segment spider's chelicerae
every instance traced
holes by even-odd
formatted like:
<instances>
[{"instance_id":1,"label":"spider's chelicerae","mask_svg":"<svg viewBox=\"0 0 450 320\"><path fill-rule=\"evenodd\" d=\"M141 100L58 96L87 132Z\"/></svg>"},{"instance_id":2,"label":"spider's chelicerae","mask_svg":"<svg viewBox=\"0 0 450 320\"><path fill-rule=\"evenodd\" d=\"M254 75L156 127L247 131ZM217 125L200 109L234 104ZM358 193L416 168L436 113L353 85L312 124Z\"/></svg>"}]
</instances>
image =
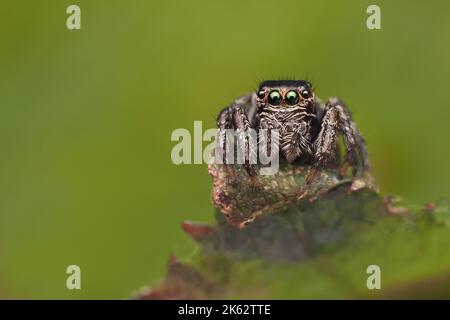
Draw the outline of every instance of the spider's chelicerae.
<instances>
[{"instance_id":1,"label":"spider's chelicerae","mask_svg":"<svg viewBox=\"0 0 450 320\"><path fill-rule=\"evenodd\" d=\"M220 113L217 120L218 129L232 129L244 131L254 128L258 133L258 129L277 130L279 139L279 155L289 163L298 163L312 165L314 169L308 180L314 179L314 173L323 168L340 165L343 173L350 164L353 170L353 175L359 177L369 172L369 162L364 139L356 127L346 106L337 97L331 97L325 105L315 95L311 83L303 80L271 80L260 83L258 90L237 99L228 107L224 108ZM338 134L342 134L346 150L346 154L343 161L339 160ZM251 164L246 163L246 169L250 176L255 176L256 172Z\"/></svg>"}]
</instances>

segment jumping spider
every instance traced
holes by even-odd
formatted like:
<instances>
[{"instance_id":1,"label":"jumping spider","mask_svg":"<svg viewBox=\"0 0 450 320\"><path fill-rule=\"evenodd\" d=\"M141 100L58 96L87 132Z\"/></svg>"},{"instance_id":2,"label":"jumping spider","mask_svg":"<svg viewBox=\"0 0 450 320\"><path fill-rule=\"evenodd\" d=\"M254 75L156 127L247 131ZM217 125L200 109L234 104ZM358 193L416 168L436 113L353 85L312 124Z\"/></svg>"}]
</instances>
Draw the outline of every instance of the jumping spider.
<instances>
[{"instance_id":1,"label":"jumping spider","mask_svg":"<svg viewBox=\"0 0 450 320\"><path fill-rule=\"evenodd\" d=\"M364 139L356 127L346 106L336 97L331 97L325 105L315 95L311 83L303 80L270 80L260 83L258 91L250 93L235 100L232 104L221 111L217 120L217 125L220 130L231 129L245 131L249 129L255 129L258 133L259 129L277 130L279 135L279 157L290 163L300 163L313 166L306 181L314 181L319 170L326 168L340 166L342 175L350 165L356 178L369 173L369 161ZM346 150L344 161L340 164L338 142L338 134L342 134ZM245 166L247 172L252 178L257 175L255 167L246 161Z\"/></svg>"}]
</instances>

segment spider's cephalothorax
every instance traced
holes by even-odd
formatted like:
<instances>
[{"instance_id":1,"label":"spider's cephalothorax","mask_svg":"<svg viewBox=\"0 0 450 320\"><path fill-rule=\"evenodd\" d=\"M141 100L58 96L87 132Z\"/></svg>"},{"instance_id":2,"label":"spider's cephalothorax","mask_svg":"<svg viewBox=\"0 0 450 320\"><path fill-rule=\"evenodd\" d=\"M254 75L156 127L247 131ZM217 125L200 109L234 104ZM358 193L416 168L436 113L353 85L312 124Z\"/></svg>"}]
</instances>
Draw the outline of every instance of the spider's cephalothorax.
<instances>
[{"instance_id":1,"label":"spider's cephalothorax","mask_svg":"<svg viewBox=\"0 0 450 320\"><path fill-rule=\"evenodd\" d=\"M270 80L261 83L257 91L246 95L234 101L231 105L220 112L217 123L219 129L234 129L241 130L256 129L278 130L279 138L279 148L280 156L290 163L298 161L312 165L318 169L325 168L331 165L339 164L337 142L338 134L342 134L347 151L341 168L345 168L351 164L355 176L359 176L369 171L369 162L364 140L351 118L351 114L342 102L337 97L330 98L325 105L315 96L312 85L308 81L298 80ZM254 175L255 171L247 164L249 174Z\"/></svg>"},{"instance_id":2,"label":"spider's cephalothorax","mask_svg":"<svg viewBox=\"0 0 450 320\"><path fill-rule=\"evenodd\" d=\"M313 149L311 143L317 134L316 108L314 95L311 84L305 81L266 81L260 84L257 94L256 101L260 127L266 129L276 129L279 133L279 144L280 152L289 163L296 161L302 154L306 161L313 155Z\"/></svg>"}]
</instances>

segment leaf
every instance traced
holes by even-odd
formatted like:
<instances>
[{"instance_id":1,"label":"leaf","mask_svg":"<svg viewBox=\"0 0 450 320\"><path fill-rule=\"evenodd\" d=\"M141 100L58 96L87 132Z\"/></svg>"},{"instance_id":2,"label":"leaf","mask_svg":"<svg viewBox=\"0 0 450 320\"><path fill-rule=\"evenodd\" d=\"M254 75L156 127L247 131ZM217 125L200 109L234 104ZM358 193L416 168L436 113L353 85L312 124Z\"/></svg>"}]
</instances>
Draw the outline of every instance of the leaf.
<instances>
[{"instance_id":1,"label":"leaf","mask_svg":"<svg viewBox=\"0 0 450 320\"><path fill-rule=\"evenodd\" d=\"M211 169L215 185L213 194L221 193L237 195L231 201L239 210L222 212L226 207L217 202L216 225L210 225L185 222L181 226L199 245L199 250L190 261L182 262L172 256L166 277L158 284L141 292L137 297L141 299L217 299L236 298L253 299L376 298L399 298L450 297L450 254L448 248L450 241L449 223L450 219L449 206L444 203L434 204L397 216L385 213L406 212L393 209L390 203L384 201L368 179L357 182L362 187L349 193L354 181L347 178L339 179L335 171L321 172L314 185L304 185L308 167L297 170L285 165L276 176L263 178L264 191L252 188L251 182L238 179L238 184L230 184L221 168L215 171ZM381 268L382 290L368 290L366 283L369 276L366 271L369 265L377 265ZM251 219L255 208L263 208L267 210L256 219ZM310 196L299 199L292 195L306 191ZM283 203L273 206L267 209L267 203ZM217 188L221 178L222 192ZM242 226L241 221L252 221Z\"/></svg>"}]
</instances>

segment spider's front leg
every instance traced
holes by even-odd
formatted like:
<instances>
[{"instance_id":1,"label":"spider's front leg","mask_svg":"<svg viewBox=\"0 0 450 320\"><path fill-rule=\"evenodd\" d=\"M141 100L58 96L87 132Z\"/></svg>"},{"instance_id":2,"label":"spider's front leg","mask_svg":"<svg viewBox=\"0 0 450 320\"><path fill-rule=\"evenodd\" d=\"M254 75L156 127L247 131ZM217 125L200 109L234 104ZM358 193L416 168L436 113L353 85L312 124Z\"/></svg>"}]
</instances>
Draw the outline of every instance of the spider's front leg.
<instances>
[{"instance_id":1,"label":"spider's front leg","mask_svg":"<svg viewBox=\"0 0 450 320\"><path fill-rule=\"evenodd\" d=\"M347 150L344 160L343 169L348 165L352 166L354 176L358 178L365 177L370 177L369 171L370 167L367 150L364 139L356 127L355 123L352 121L351 114L344 104L338 98L332 97L326 105L324 114L321 123L321 129L315 143L315 154L316 160L315 169L325 168L335 159L337 146L337 138L338 134L342 134L344 138L344 142Z\"/></svg>"},{"instance_id":2,"label":"spider's front leg","mask_svg":"<svg viewBox=\"0 0 450 320\"><path fill-rule=\"evenodd\" d=\"M251 135L251 129L253 129L253 120L248 119L246 107L252 102L252 94L247 95L238 99L220 112L217 121L217 126L219 130L218 137L219 148L222 150L222 157L224 165L229 166L230 162L234 162L234 145L229 145L231 141L227 137L231 130L234 136L239 140L238 147L245 150L238 150L238 154L243 152L244 160L244 167L249 176L254 177L258 174L251 163L250 159L256 155L255 150L257 143L255 137Z\"/></svg>"}]
</instances>

